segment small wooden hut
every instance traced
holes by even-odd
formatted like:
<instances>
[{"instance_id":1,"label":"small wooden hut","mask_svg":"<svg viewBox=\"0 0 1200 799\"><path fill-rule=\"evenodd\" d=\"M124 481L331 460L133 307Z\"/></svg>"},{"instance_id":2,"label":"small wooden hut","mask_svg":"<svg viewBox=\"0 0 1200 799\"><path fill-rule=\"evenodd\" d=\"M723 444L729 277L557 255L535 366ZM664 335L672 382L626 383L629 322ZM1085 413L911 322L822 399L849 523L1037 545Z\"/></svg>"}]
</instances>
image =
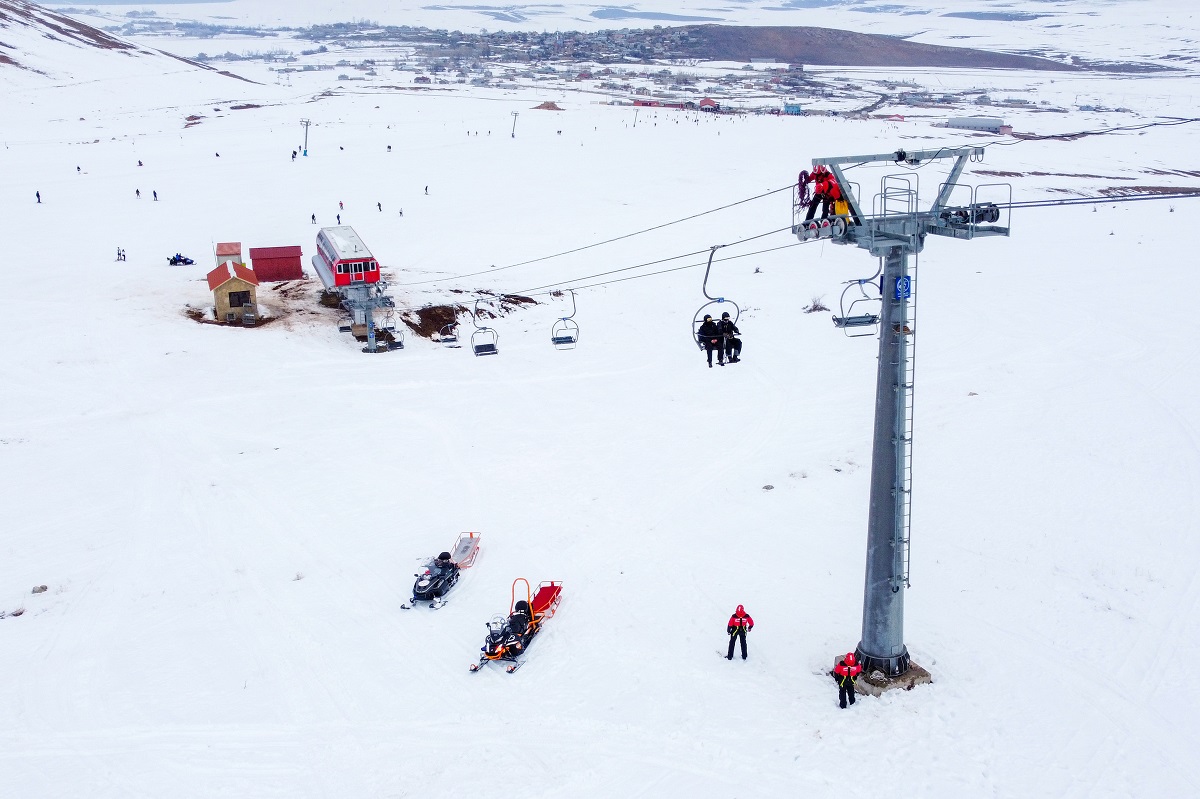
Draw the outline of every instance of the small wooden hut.
<instances>
[{"instance_id":1,"label":"small wooden hut","mask_svg":"<svg viewBox=\"0 0 1200 799\"><path fill-rule=\"evenodd\" d=\"M239 323L245 326L253 326L258 319L256 293L259 282L253 271L243 264L230 261L222 264L207 275L207 282L214 295L214 309L216 320L231 324Z\"/></svg>"}]
</instances>

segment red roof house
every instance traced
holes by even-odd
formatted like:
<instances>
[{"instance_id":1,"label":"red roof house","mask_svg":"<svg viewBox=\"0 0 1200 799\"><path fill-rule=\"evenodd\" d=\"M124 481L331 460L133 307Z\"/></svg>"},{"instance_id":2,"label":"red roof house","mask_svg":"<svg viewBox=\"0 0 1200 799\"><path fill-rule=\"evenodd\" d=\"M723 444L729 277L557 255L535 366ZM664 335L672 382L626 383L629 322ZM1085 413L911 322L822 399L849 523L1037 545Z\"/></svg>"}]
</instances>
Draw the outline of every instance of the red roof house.
<instances>
[{"instance_id":1,"label":"red roof house","mask_svg":"<svg viewBox=\"0 0 1200 799\"><path fill-rule=\"evenodd\" d=\"M215 258L218 266L228 261L232 261L238 263L243 263L241 252L241 242L225 242L216 244Z\"/></svg>"},{"instance_id":2,"label":"red roof house","mask_svg":"<svg viewBox=\"0 0 1200 799\"><path fill-rule=\"evenodd\" d=\"M216 320L228 323L240 322L245 325L253 325L257 318L256 288L259 282L253 271L242 264L230 261L222 264L207 274L207 283L214 296L214 313Z\"/></svg>"},{"instance_id":3,"label":"red roof house","mask_svg":"<svg viewBox=\"0 0 1200 799\"><path fill-rule=\"evenodd\" d=\"M298 246L283 246L279 247L250 248L249 253L254 272L260 282L272 282L303 279L304 275L302 267L302 248Z\"/></svg>"},{"instance_id":4,"label":"red roof house","mask_svg":"<svg viewBox=\"0 0 1200 799\"><path fill-rule=\"evenodd\" d=\"M699 102L699 107L701 111L716 112L719 108L719 104L710 98L706 97Z\"/></svg>"}]
</instances>

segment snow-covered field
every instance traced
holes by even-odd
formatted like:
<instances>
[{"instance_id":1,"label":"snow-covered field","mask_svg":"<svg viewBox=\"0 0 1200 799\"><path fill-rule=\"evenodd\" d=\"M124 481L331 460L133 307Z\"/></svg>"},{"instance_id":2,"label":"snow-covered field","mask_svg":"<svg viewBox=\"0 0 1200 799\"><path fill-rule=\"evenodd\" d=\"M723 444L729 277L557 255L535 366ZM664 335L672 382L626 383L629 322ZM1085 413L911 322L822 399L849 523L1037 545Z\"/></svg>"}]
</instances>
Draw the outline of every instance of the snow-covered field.
<instances>
[{"instance_id":1,"label":"snow-covered field","mask_svg":"<svg viewBox=\"0 0 1200 799\"><path fill-rule=\"evenodd\" d=\"M599 278L588 277L784 228L792 220L786 192L606 246L503 269L787 186L812 158L990 141L916 123L641 113L555 95L564 112L533 111L545 93L466 90L425 95L245 83L185 66L82 51L72 77L2 73L0 217L6 246L0 314L0 612L0 796L355 797L477 796L485 792L534 797L793 797L900 789L915 796L1190 796L1200 791L1194 748L1200 694L1187 669L1200 656L1199 381L1187 299L1197 262L1185 235L1200 199L1016 211L1011 239L930 240L919 260L913 559L905 641L935 684L838 709L829 666L859 641L876 340L844 338L825 314L801 312L817 296L834 306L843 283L877 268L865 252L818 242L716 264L709 288L743 307L744 363L709 370L688 335L701 295L702 266L578 291L579 348L555 352L548 332L570 306L538 286L582 286L703 261L700 255ZM184 310L212 304L205 281L214 242L313 247L317 225L333 224L339 211L386 266L399 307L469 300L477 290L535 293L538 305L495 320L501 354L485 359L409 336L406 350L370 358L336 328L335 312L260 291L277 320L250 331L194 323ZM1199 165L1200 124L994 147L971 169L1009 172L1017 200L1059 198L1113 186L1197 186ZM469 674L490 616L506 611L513 578L564 581L564 601L519 672ZM442 609L402 611L416 566L466 529L483 532L483 553ZM1087 83L1095 97L1132 109L1119 123L1154 122L1166 96L1200 95L1192 75ZM1110 116L1011 114L1016 129L1049 134L1106 126ZM725 619L739 602L756 618L748 662L723 660ZM731 257L796 241L779 232L721 253ZM933 164L915 172L927 199L946 172ZM868 195L891 166L853 170ZM310 118L309 157L290 159ZM176 250L197 259L193 267L165 266ZM1071 91L1043 80L1046 100Z\"/></svg>"}]
</instances>

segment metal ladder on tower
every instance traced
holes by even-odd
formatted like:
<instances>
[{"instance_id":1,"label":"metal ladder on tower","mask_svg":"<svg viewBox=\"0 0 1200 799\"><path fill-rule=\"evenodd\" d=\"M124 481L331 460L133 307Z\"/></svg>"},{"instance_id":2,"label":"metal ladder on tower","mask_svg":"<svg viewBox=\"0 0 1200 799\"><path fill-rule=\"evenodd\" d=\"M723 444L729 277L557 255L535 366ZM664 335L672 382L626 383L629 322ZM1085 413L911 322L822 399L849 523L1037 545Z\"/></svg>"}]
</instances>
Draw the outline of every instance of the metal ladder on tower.
<instances>
[{"instance_id":1,"label":"metal ladder on tower","mask_svg":"<svg viewBox=\"0 0 1200 799\"><path fill-rule=\"evenodd\" d=\"M903 383L898 387L904 419L902 450L898 472L901 514L899 519L900 537L897 548L893 585L894 589L910 588L910 555L914 403L916 324L916 292L913 288L908 301L906 317L891 334L903 337L902 351L905 357ZM917 258L909 270L910 286L916 285Z\"/></svg>"}]
</instances>

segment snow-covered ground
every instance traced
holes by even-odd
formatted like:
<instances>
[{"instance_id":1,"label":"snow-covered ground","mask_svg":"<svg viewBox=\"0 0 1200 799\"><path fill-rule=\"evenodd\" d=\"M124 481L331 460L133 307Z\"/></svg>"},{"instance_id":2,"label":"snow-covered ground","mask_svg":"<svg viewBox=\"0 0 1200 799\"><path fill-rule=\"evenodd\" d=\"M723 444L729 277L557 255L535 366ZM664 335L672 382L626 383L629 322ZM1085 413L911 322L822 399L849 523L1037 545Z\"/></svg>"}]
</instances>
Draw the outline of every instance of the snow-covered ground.
<instances>
[{"instance_id":1,"label":"snow-covered ground","mask_svg":"<svg viewBox=\"0 0 1200 799\"><path fill-rule=\"evenodd\" d=\"M700 255L599 278L587 277L784 228L792 220L786 192L599 248L503 269L787 186L812 158L990 141L916 123L653 114L561 97L562 112L533 111L544 93L462 89L433 95L351 90L245 83L164 59L169 69L112 54L108 72L93 57L73 80L4 73L0 206L6 248L0 316L0 555L0 796L405 797L501 792L528 797L822 797L900 785L913 796L1190 796L1200 789L1193 749L1200 695L1186 668L1200 656L1199 381L1185 298L1196 272L1185 233L1200 199L1017 211L1011 239L930 240L919 262L912 590L907 594L907 646L936 682L840 711L827 669L859 640L876 341L843 337L825 314L801 311L816 296L835 306L842 284L876 269L865 252L818 242L716 264L708 288L741 304L745 362L708 370L688 333L702 297ZM481 359L410 336L406 350L370 358L336 328L336 313L262 289L259 300L279 318L250 331L194 323L184 311L212 304L204 279L214 242L313 247L317 225L333 224L339 211L386 266L399 307L470 300L476 290L535 293L538 305L495 320L501 354ZM976 182L1011 181L1018 201L1117 186L1197 186L1200 168L1198 124L989 148ZM506 611L514 578L565 581L564 601L519 672L469 674L490 616ZM415 567L465 529L483 532L483 554L442 609L403 611ZM1119 122L1153 122L1167 96L1200 95L1195 76L1088 82L1089 97L1132 108ZM539 286L582 286L687 264L692 268L578 291L579 348L555 352L549 328L570 306ZM748 662L719 659L727 616L739 602L756 618ZM1012 113L1017 130L1052 133L1104 127L1110 116ZM725 251L731 257L796 241L780 232ZM915 172L928 198L945 172L933 164ZM853 170L868 195L891 166ZM1035 101L1071 91L1038 77ZM310 118L309 157L290 159ZM197 259L193 267L165 266L176 250Z\"/></svg>"}]
</instances>

